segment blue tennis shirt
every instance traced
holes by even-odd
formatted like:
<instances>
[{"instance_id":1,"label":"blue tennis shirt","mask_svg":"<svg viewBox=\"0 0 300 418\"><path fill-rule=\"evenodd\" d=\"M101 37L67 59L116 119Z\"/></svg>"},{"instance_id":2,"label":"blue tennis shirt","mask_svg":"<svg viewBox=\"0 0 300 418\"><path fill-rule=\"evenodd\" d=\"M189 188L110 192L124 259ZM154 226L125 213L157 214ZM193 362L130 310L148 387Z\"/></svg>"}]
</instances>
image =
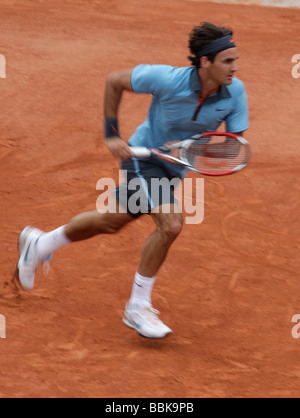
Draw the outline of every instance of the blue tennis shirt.
<instances>
[{"instance_id":1,"label":"blue tennis shirt","mask_svg":"<svg viewBox=\"0 0 300 418\"><path fill-rule=\"evenodd\" d=\"M234 77L231 86L221 86L217 93L205 99L201 107L196 120L192 120L201 92L201 87L197 69L193 67L178 68L165 65L153 65L143 64L134 68L131 79L132 88L135 93L151 94L153 98L148 116L144 123L139 126L128 142L132 146L142 146L152 148L159 147L170 141L183 140L200 133L217 131L222 122L226 121L226 131L233 133L241 132L247 130L249 126L249 119L247 97L243 82ZM163 163L181 176L185 170L181 167L168 163Z\"/></svg>"}]
</instances>

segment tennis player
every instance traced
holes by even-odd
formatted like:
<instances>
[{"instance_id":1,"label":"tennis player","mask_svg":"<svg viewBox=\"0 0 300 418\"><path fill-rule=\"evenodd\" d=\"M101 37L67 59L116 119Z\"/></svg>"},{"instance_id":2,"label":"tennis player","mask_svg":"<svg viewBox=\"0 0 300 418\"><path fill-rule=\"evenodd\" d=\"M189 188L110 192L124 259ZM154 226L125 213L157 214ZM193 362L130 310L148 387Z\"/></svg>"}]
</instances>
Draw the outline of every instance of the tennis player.
<instances>
[{"instance_id":1,"label":"tennis player","mask_svg":"<svg viewBox=\"0 0 300 418\"><path fill-rule=\"evenodd\" d=\"M155 157L143 160L134 157L129 146L138 146L157 148L169 142L183 140L200 133L216 131L224 120L227 132L243 135L248 126L248 112L247 97L243 83L235 77L239 55L231 30L205 22L191 30L189 41L191 67L180 68L163 65L140 65L132 70L116 72L109 75L106 84L104 104L105 130L105 140L108 148L113 155L121 160L122 169L128 172L128 182L134 178L139 180L142 188L146 185L144 198L137 213L128 203L133 192L128 190L127 183L120 184L116 191L117 209L116 213L100 213L96 210L78 215L67 224L47 233L28 226L20 233L19 242L18 280L23 290L32 290L34 286L35 274L38 267L48 262L55 251L72 243L84 240L103 234L112 234L147 212L152 218L156 226L155 230L146 241L141 252L140 262L135 277L131 296L126 307L123 321L129 327L137 331L141 336L151 338L163 338L173 331L159 319L159 312L153 308L151 298L156 276L172 244L181 232L183 221L182 214L176 210L176 203L171 186L168 194L164 193L155 201L149 193L152 178L183 179L185 171L181 166L159 160ZM119 136L118 115L119 107L124 91L151 94L153 99L147 119L135 132L127 143ZM164 213L165 204L169 207L168 213Z\"/></svg>"}]
</instances>

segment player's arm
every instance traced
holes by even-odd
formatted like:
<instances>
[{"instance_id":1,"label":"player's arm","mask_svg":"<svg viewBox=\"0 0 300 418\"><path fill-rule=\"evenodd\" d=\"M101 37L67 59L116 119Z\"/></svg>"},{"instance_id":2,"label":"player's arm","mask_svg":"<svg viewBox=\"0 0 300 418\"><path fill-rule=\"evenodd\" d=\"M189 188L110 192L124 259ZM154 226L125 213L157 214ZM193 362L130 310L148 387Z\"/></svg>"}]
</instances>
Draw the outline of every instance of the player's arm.
<instances>
[{"instance_id":1,"label":"player's arm","mask_svg":"<svg viewBox=\"0 0 300 418\"><path fill-rule=\"evenodd\" d=\"M132 153L127 143L121 139L119 135L118 118L118 112L124 91L133 91L131 83L131 78L132 70L126 70L124 71L114 72L109 75L106 81L104 103L104 115L105 119L104 124L104 130L105 140L108 148L112 153L115 156L124 160L128 161L132 158Z\"/></svg>"}]
</instances>

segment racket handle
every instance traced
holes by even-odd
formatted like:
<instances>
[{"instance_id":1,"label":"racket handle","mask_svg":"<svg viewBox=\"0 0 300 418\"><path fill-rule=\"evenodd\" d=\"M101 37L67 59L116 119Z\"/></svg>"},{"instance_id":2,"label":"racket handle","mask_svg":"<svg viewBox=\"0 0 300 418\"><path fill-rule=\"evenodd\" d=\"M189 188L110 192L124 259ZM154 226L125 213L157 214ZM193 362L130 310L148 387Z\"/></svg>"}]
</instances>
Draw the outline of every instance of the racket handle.
<instances>
[{"instance_id":1,"label":"racket handle","mask_svg":"<svg viewBox=\"0 0 300 418\"><path fill-rule=\"evenodd\" d=\"M133 152L135 157L140 158L148 158L152 155L150 150L148 148L144 147L131 147L131 151Z\"/></svg>"}]
</instances>

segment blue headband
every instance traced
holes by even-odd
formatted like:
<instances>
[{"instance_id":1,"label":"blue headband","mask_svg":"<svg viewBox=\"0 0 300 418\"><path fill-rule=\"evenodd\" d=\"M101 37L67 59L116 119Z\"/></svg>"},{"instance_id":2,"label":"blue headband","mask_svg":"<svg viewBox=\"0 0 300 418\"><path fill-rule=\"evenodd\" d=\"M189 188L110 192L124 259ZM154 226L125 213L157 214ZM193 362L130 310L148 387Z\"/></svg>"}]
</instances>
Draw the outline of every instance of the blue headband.
<instances>
[{"instance_id":1,"label":"blue headband","mask_svg":"<svg viewBox=\"0 0 300 418\"><path fill-rule=\"evenodd\" d=\"M211 55L215 55L221 52L222 51L227 49L236 47L236 45L231 35L229 35L215 40L202 46L199 50L196 55L197 58L202 58L200 57Z\"/></svg>"}]
</instances>

